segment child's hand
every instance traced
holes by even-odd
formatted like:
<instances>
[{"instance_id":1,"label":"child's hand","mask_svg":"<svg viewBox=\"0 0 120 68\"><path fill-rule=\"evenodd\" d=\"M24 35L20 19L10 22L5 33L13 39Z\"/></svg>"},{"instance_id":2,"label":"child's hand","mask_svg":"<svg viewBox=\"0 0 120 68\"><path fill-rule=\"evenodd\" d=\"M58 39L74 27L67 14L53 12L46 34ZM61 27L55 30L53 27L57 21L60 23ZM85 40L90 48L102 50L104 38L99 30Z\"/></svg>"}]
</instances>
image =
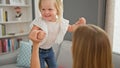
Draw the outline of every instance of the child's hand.
<instances>
[{"instance_id":1,"label":"child's hand","mask_svg":"<svg viewBox=\"0 0 120 68\"><path fill-rule=\"evenodd\" d=\"M43 40L46 34L43 30L39 30L39 32L37 34L37 39L39 40Z\"/></svg>"},{"instance_id":2,"label":"child's hand","mask_svg":"<svg viewBox=\"0 0 120 68\"><path fill-rule=\"evenodd\" d=\"M37 34L40 32L38 30L34 30L30 32L28 38L29 36L29 40L30 39L34 42L35 42L39 43L40 41L39 39L38 41Z\"/></svg>"},{"instance_id":3,"label":"child's hand","mask_svg":"<svg viewBox=\"0 0 120 68\"><path fill-rule=\"evenodd\" d=\"M70 32L72 32L76 30L76 28L77 28L81 25L87 24L86 23L86 19L83 17L79 18L79 19L75 24L71 25L69 25L68 30Z\"/></svg>"},{"instance_id":4,"label":"child's hand","mask_svg":"<svg viewBox=\"0 0 120 68\"><path fill-rule=\"evenodd\" d=\"M79 18L79 20L74 24L77 25L81 25L86 24L86 19L83 17Z\"/></svg>"}]
</instances>

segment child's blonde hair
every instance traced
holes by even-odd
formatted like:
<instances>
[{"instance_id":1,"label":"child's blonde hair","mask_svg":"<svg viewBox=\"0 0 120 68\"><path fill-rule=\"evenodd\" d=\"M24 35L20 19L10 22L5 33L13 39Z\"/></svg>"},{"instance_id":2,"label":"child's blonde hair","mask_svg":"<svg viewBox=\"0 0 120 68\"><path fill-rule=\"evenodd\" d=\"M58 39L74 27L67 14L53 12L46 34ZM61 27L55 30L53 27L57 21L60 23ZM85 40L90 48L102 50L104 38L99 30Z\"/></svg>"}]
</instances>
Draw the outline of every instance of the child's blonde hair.
<instances>
[{"instance_id":1,"label":"child's blonde hair","mask_svg":"<svg viewBox=\"0 0 120 68\"><path fill-rule=\"evenodd\" d=\"M55 2L55 6L57 10L58 21L61 21L63 17L63 4L62 0L54 0ZM39 9L41 12L41 4L42 0L39 0Z\"/></svg>"}]
</instances>

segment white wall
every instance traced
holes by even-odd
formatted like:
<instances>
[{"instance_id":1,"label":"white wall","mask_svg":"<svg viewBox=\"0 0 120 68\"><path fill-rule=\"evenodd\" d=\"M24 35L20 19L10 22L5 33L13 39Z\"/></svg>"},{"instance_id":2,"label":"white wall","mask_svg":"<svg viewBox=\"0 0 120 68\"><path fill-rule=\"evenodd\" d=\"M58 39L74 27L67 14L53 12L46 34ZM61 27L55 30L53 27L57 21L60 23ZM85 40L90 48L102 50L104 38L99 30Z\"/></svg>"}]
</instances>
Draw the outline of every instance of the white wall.
<instances>
[{"instance_id":1,"label":"white wall","mask_svg":"<svg viewBox=\"0 0 120 68\"><path fill-rule=\"evenodd\" d=\"M35 5L35 17L40 17L40 12L38 6L39 0L34 0L35 2L34 1Z\"/></svg>"}]
</instances>

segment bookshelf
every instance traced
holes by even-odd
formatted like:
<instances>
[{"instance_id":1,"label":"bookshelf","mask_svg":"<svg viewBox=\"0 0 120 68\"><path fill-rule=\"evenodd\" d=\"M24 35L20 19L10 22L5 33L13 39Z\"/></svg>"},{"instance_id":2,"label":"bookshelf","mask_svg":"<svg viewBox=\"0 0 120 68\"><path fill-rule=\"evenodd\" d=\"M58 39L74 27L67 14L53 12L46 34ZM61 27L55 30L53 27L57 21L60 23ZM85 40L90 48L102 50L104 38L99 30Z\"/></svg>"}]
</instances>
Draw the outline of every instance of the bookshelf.
<instances>
[{"instance_id":1,"label":"bookshelf","mask_svg":"<svg viewBox=\"0 0 120 68\"><path fill-rule=\"evenodd\" d=\"M32 13L32 0L0 0L0 54L2 50L3 52L2 48L4 48L4 45L9 46L13 46L13 42L12 40L14 39L15 43L14 41L14 45L16 42L18 43L19 46L19 43L20 39L24 40L28 40L27 35L28 37L29 31L29 26L32 21L32 16L33 18ZM8 45L8 42L9 40L11 45ZM8 50L9 52L8 48L8 46L4 52Z\"/></svg>"}]
</instances>

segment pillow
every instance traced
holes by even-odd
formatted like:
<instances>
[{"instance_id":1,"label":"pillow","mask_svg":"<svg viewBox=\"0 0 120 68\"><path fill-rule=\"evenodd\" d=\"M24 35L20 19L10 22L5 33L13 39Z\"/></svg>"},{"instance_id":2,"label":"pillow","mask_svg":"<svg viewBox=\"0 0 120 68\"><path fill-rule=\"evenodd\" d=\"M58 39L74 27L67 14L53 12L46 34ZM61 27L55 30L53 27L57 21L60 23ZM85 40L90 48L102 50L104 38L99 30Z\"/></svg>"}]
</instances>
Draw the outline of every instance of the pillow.
<instances>
[{"instance_id":1,"label":"pillow","mask_svg":"<svg viewBox=\"0 0 120 68\"><path fill-rule=\"evenodd\" d=\"M20 50L18 54L17 60L17 64L16 65L20 67L30 67L31 54L31 50L32 48L29 42L21 41L20 44Z\"/></svg>"}]
</instances>

